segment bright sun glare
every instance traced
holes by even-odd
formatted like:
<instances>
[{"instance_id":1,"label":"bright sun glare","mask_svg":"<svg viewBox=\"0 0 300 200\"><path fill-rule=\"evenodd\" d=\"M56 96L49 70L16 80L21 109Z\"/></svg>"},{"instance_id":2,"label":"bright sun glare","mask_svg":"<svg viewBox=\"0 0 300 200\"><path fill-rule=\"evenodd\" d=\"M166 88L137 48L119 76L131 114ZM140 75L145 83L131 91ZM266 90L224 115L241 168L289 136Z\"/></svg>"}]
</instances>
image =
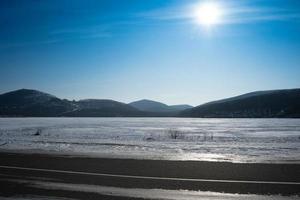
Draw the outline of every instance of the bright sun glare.
<instances>
[{"instance_id":1,"label":"bright sun glare","mask_svg":"<svg viewBox=\"0 0 300 200\"><path fill-rule=\"evenodd\" d=\"M222 10L218 4L214 3L204 3L197 6L197 8L195 10L195 16L197 23L198 23L205 26L211 26L217 24L221 22L222 12Z\"/></svg>"}]
</instances>

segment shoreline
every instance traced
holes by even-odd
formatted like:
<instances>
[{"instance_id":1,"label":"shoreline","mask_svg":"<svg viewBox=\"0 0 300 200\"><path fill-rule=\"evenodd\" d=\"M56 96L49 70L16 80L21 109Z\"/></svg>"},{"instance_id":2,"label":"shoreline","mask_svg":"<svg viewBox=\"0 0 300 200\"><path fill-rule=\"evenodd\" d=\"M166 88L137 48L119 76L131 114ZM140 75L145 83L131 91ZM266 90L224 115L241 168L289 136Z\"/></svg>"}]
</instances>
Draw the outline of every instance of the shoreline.
<instances>
[{"instance_id":1,"label":"shoreline","mask_svg":"<svg viewBox=\"0 0 300 200\"><path fill-rule=\"evenodd\" d=\"M237 161L233 162L228 160L221 160L189 159L178 159L178 157L174 157L160 156L162 157L154 156L131 155L113 154L109 153L87 152L56 151L52 151L40 149L20 149L16 150L6 149L0 149L0 155L4 153L9 154L18 154L37 155L41 155L65 157L74 158L76 157L81 158L107 159L111 159L132 160L140 160L163 161L168 161L191 162L202 162L221 163L244 164L256 164L285 165L300 165L300 160L284 160L286 161L281 160L275 162L274 160L268 161L258 162L244 161L246 162L241 161Z\"/></svg>"}]
</instances>

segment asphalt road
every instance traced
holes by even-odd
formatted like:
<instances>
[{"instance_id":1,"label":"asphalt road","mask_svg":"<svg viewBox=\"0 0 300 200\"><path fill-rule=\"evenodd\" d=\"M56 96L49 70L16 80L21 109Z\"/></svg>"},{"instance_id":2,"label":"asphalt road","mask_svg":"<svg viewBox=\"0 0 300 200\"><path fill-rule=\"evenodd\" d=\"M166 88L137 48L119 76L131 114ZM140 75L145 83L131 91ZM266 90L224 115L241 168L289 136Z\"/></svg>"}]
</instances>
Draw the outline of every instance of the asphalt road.
<instances>
[{"instance_id":1,"label":"asphalt road","mask_svg":"<svg viewBox=\"0 0 300 200\"><path fill-rule=\"evenodd\" d=\"M247 194L263 194L300 195L300 165L296 164L241 164L186 161L162 161L144 160L91 158L47 155L10 153L0 153L0 196L29 195L39 195L46 196L65 197L79 199L103 199L134 199L133 197L119 196L123 194L114 196L107 192L111 188L124 188L130 194L132 188L139 188L144 190L151 189L177 190L206 191ZM90 186L95 187L92 191Z\"/></svg>"}]
</instances>

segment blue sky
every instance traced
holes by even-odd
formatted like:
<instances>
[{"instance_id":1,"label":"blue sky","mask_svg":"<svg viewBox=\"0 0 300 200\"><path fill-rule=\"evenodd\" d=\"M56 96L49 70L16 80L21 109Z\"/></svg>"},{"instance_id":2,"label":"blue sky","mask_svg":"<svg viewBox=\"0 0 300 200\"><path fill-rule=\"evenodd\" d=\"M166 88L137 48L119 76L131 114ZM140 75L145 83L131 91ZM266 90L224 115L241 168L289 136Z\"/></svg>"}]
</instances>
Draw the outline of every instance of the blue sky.
<instances>
[{"instance_id":1,"label":"blue sky","mask_svg":"<svg viewBox=\"0 0 300 200\"><path fill-rule=\"evenodd\" d=\"M300 87L300 0L228 0L224 1L178 0L117 0L81 1L77 0L21 1L0 1L0 93L22 88L31 88L47 92L62 98L74 99L95 98L111 99L126 102L147 98L171 104L186 103L196 105L209 101L253 91L262 90ZM222 11L218 23L208 27L198 23L194 13L200 5L212 3Z\"/></svg>"}]
</instances>

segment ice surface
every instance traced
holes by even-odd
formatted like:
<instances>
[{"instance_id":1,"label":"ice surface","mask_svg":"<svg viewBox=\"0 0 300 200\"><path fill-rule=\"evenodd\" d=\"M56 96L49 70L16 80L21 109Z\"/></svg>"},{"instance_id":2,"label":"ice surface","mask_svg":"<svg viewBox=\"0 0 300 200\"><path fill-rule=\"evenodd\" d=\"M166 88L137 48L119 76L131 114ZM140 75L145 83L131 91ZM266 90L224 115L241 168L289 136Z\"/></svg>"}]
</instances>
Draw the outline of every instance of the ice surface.
<instances>
[{"instance_id":1,"label":"ice surface","mask_svg":"<svg viewBox=\"0 0 300 200\"><path fill-rule=\"evenodd\" d=\"M28 150L58 152L114 157L142 158L155 159L221 161L240 162L283 162L300 163L300 119L204 119L174 118L0 118L0 150ZM177 135L176 140L172 135L175 131Z\"/></svg>"}]
</instances>

